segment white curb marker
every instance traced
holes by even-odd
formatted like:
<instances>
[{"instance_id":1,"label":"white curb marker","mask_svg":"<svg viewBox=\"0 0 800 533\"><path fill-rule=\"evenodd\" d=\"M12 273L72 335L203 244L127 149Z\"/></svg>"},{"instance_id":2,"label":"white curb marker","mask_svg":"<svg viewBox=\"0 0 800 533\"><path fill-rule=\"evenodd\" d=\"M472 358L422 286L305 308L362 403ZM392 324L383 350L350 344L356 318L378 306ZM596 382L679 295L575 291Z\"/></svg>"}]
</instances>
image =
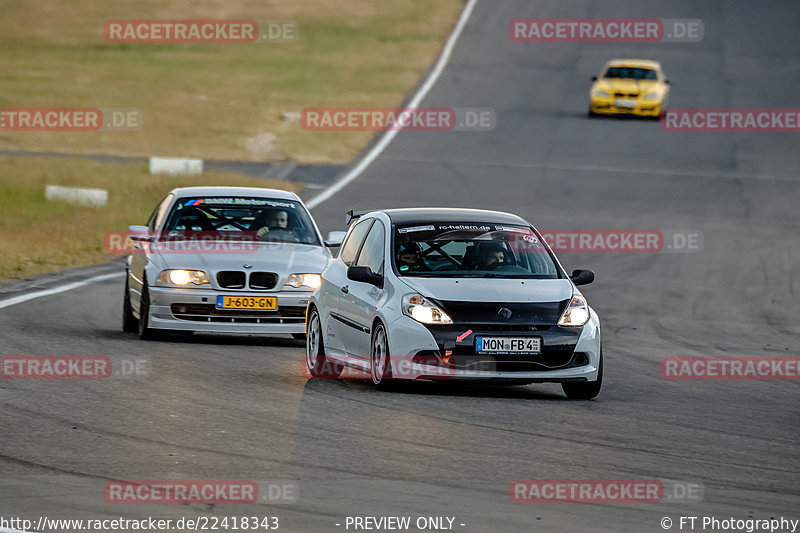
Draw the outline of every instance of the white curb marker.
<instances>
[{"instance_id":1,"label":"white curb marker","mask_svg":"<svg viewBox=\"0 0 800 533\"><path fill-rule=\"evenodd\" d=\"M150 157L149 162L149 168L150 174L166 173L169 174L182 174L195 175L203 173L204 164L202 159L171 157Z\"/></svg>"},{"instance_id":2,"label":"white curb marker","mask_svg":"<svg viewBox=\"0 0 800 533\"><path fill-rule=\"evenodd\" d=\"M108 199L108 191L104 189L71 187L52 185L46 185L45 192L45 197L47 201L62 201L74 204L90 206L106 206Z\"/></svg>"}]
</instances>

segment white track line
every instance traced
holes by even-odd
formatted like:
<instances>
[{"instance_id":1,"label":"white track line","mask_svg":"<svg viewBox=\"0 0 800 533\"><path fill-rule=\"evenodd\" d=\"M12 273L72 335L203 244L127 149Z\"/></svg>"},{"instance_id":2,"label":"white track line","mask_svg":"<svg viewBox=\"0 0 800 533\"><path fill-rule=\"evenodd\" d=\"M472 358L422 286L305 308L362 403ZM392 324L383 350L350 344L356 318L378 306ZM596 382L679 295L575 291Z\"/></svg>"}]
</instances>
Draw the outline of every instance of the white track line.
<instances>
[{"instance_id":1,"label":"white track line","mask_svg":"<svg viewBox=\"0 0 800 533\"><path fill-rule=\"evenodd\" d=\"M42 297L60 293L101 281L115 277L119 277L125 273L122 272L113 273L96 276L82 281L60 286L50 289L43 290L25 294L12 298L4 300L0 300L0 309ZM0 533L5 530L0 529Z\"/></svg>"},{"instance_id":2,"label":"white track line","mask_svg":"<svg viewBox=\"0 0 800 533\"><path fill-rule=\"evenodd\" d=\"M478 0L469 0L463 11L436 64L426 80L406 106L410 108L417 107L437 81L447 64L457 41L465 26ZM367 154L361 159L357 165L336 182L306 203L308 208L312 209L330 198L362 174L365 169L379 156L401 130L392 130L386 132Z\"/></svg>"}]
</instances>

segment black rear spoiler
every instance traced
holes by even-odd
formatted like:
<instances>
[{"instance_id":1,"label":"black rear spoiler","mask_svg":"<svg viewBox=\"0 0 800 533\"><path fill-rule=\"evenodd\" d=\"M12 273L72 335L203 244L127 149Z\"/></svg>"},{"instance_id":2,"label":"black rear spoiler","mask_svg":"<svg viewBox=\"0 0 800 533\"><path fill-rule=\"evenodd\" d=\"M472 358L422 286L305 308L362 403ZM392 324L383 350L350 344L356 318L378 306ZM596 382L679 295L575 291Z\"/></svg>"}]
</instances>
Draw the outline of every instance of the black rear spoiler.
<instances>
[{"instance_id":1,"label":"black rear spoiler","mask_svg":"<svg viewBox=\"0 0 800 533\"><path fill-rule=\"evenodd\" d=\"M350 210L346 212L346 225L349 225L354 220L372 211L368 210L358 211Z\"/></svg>"}]
</instances>

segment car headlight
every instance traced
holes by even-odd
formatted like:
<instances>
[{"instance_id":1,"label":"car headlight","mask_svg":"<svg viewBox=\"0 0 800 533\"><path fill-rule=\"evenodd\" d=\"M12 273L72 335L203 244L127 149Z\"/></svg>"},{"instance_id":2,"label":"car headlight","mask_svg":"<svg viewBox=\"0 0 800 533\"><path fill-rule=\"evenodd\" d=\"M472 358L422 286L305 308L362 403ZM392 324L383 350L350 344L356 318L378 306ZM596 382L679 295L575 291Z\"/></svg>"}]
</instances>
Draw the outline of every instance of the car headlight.
<instances>
[{"instance_id":1,"label":"car headlight","mask_svg":"<svg viewBox=\"0 0 800 533\"><path fill-rule=\"evenodd\" d=\"M306 287L313 289L318 288L321 284L321 275L314 273L294 273L289 276L287 280L286 285L293 287L293 288Z\"/></svg>"},{"instance_id":2,"label":"car headlight","mask_svg":"<svg viewBox=\"0 0 800 533\"><path fill-rule=\"evenodd\" d=\"M181 286L185 286L191 284L198 285L209 284L210 282L208 276L204 271L194 270L174 269L176 270L163 270L157 278L159 282Z\"/></svg>"},{"instance_id":3,"label":"car headlight","mask_svg":"<svg viewBox=\"0 0 800 533\"><path fill-rule=\"evenodd\" d=\"M608 97L611 95L606 91L597 89L593 91L593 95L599 97Z\"/></svg>"},{"instance_id":4,"label":"car headlight","mask_svg":"<svg viewBox=\"0 0 800 533\"><path fill-rule=\"evenodd\" d=\"M428 301L423 297L417 294L410 294L403 297L402 304L402 312L411 318L423 324L452 324L452 319L446 312L434 304Z\"/></svg>"},{"instance_id":5,"label":"car headlight","mask_svg":"<svg viewBox=\"0 0 800 533\"><path fill-rule=\"evenodd\" d=\"M589 308L585 299L579 296L577 296L572 298L558 321L558 326L582 326L588 322L589 318Z\"/></svg>"},{"instance_id":6,"label":"car headlight","mask_svg":"<svg viewBox=\"0 0 800 533\"><path fill-rule=\"evenodd\" d=\"M659 94L657 93L647 93L649 94L645 94L644 99L650 100L657 99L659 98Z\"/></svg>"}]
</instances>

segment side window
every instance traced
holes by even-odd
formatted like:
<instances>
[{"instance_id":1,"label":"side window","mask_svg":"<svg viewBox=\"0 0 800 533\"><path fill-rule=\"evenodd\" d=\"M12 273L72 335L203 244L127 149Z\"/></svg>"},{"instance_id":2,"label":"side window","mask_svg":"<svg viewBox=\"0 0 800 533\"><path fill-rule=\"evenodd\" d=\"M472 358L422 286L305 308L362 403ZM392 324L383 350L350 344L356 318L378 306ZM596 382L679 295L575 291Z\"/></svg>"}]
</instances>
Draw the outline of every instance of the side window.
<instances>
[{"instance_id":1,"label":"side window","mask_svg":"<svg viewBox=\"0 0 800 533\"><path fill-rule=\"evenodd\" d=\"M372 219L359 222L356 225L348 234L341 248L340 257L347 266L353 266L360 247L369 228L372 222Z\"/></svg>"},{"instance_id":2,"label":"side window","mask_svg":"<svg viewBox=\"0 0 800 533\"><path fill-rule=\"evenodd\" d=\"M156 208L148 221L147 225L151 232L154 232L160 225L163 220L167 210L171 203L173 198L173 194L168 194Z\"/></svg>"},{"instance_id":3,"label":"side window","mask_svg":"<svg viewBox=\"0 0 800 533\"><path fill-rule=\"evenodd\" d=\"M370 268L372 272L382 274L384 261L385 247L384 226L381 221L376 220L365 241L357 260L356 266L366 266Z\"/></svg>"}]
</instances>

